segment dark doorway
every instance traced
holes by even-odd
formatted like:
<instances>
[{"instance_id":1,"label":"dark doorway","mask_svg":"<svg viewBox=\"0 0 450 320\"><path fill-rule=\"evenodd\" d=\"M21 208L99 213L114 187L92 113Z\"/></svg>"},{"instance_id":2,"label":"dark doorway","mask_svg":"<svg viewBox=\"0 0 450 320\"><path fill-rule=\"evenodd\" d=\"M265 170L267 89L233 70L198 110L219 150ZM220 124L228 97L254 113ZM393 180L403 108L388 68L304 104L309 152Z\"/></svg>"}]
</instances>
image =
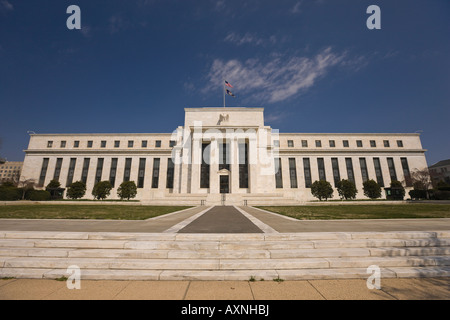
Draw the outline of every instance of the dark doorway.
<instances>
[{"instance_id":1,"label":"dark doorway","mask_svg":"<svg viewBox=\"0 0 450 320\"><path fill-rule=\"evenodd\" d=\"M227 175L220 175L220 193L222 194L229 193L229 176Z\"/></svg>"}]
</instances>

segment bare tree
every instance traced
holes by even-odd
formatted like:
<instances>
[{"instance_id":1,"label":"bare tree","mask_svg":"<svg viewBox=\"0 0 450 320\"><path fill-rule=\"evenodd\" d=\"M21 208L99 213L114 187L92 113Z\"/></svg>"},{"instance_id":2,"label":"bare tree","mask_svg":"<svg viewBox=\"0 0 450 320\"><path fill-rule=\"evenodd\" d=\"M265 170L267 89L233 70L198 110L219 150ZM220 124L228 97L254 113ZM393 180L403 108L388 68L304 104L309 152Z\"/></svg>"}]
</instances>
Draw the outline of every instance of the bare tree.
<instances>
[{"instance_id":1,"label":"bare tree","mask_svg":"<svg viewBox=\"0 0 450 320\"><path fill-rule=\"evenodd\" d=\"M26 179L25 177L17 181L17 186L18 188L22 188L22 200L24 200L25 196L26 190L29 189L33 188L35 184L35 179Z\"/></svg>"},{"instance_id":2,"label":"bare tree","mask_svg":"<svg viewBox=\"0 0 450 320\"><path fill-rule=\"evenodd\" d=\"M426 191L427 199L429 198L428 191L432 186L432 182L430 174L428 168L423 168L425 169L417 169L412 171L410 179L415 190L422 190Z\"/></svg>"}]
</instances>

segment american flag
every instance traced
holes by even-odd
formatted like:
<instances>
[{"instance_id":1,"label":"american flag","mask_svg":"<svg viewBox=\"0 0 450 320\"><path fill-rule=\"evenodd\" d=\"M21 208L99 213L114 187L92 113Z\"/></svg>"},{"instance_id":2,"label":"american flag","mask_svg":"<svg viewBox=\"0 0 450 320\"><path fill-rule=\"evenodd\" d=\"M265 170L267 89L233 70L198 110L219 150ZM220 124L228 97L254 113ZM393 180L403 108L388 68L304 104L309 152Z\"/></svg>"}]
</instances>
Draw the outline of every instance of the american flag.
<instances>
[{"instance_id":1,"label":"american flag","mask_svg":"<svg viewBox=\"0 0 450 320\"><path fill-rule=\"evenodd\" d=\"M228 87L233 88L233 87L229 82L225 80L225 85Z\"/></svg>"}]
</instances>

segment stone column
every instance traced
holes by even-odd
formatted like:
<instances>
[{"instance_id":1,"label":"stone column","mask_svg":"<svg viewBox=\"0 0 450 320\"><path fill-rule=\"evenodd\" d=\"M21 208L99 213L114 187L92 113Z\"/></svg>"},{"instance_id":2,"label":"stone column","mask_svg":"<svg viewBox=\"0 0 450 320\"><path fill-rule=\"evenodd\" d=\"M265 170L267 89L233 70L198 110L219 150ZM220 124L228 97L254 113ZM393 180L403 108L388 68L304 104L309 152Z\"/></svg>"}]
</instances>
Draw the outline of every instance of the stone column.
<instances>
[{"instance_id":1,"label":"stone column","mask_svg":"<svg viewBox=\"0 0 450 320\"><path fill-rule=\"evenodd\" d=\"M218 170L219 164L219 155L218 140L214 138L211 142L210 149L210 193L213 194L217 194L220 192L219 185L219 177L218 173L219 169Z\"/></svg>"},{"instance_id":2,"label":"stone column","mask_svg":"<svg viewBox=\"0 0 450 320\"><path fill-rule=\"evenodd\" d=\"M199 193L200 185L200 169L202 158L202 139L193 137L192 141L191 156L191 174L189 179L187 172L183 172L183 181L186 185L190 184L190 193ZM183 169L188 169L184 163L183 165Z\"/></svg>"},{"instance_id":3,"label":"stone column","mask_svg":"<svg viewBox=\"0 0 450 320\"><path fill-rule=\"evenodd\" d=\"M249 138L248 143L248 159L249 163L248 167L249 173L249 193L256 193L258 192L258 188L257 184L258 180L258 172L257 168L258 164L257 149L257 143L256 138Z\"/></svg>"},{"instance_id":4,"label":"stone column","mask_svg":"<svg viewBox=\"0 0 450 320\"><path fill-rule=\"evenodd\" d=\"M238 193L239 189L239 154L238 141L233 137L234 138L230 140L230 158L231 162L230 167L230 179L231 193Z\"/></svg>"}]
</instances>

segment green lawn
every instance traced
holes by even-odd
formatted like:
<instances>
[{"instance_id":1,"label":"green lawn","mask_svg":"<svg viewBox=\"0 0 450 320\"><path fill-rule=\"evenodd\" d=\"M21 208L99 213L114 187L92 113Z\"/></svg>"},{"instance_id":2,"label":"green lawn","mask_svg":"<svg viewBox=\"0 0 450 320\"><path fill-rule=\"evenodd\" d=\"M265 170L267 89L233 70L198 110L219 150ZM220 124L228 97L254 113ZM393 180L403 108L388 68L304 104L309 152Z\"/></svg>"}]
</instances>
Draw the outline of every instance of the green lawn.
<instances>
[{"instance_id":1,"label":"green lawn","mask_svg":"<svg viewBox=\"0 0 450 320\"><path fill-rule=\"evenodd\" d=\"M316 220L339 219L388 219L411 218L450 218L450 205L446 204L400 204L396 205L379 204L375 205L328 205L306 206L259 206L259 208L284 215L301 220Z\"/></svg>"},{"instance_id":2,"label":"green lawn","mask_svg":"<svg viewBox=\"0 0 450 320\"><path fill-rule=\"evenodd\" d=\"M106 219L129 220L141 220L189 208L188 206L149 206L127 205L78 205L34 204L28 205L6 205L0 206L0 218L38 219Z\"/></svg>"}]
</instances>

